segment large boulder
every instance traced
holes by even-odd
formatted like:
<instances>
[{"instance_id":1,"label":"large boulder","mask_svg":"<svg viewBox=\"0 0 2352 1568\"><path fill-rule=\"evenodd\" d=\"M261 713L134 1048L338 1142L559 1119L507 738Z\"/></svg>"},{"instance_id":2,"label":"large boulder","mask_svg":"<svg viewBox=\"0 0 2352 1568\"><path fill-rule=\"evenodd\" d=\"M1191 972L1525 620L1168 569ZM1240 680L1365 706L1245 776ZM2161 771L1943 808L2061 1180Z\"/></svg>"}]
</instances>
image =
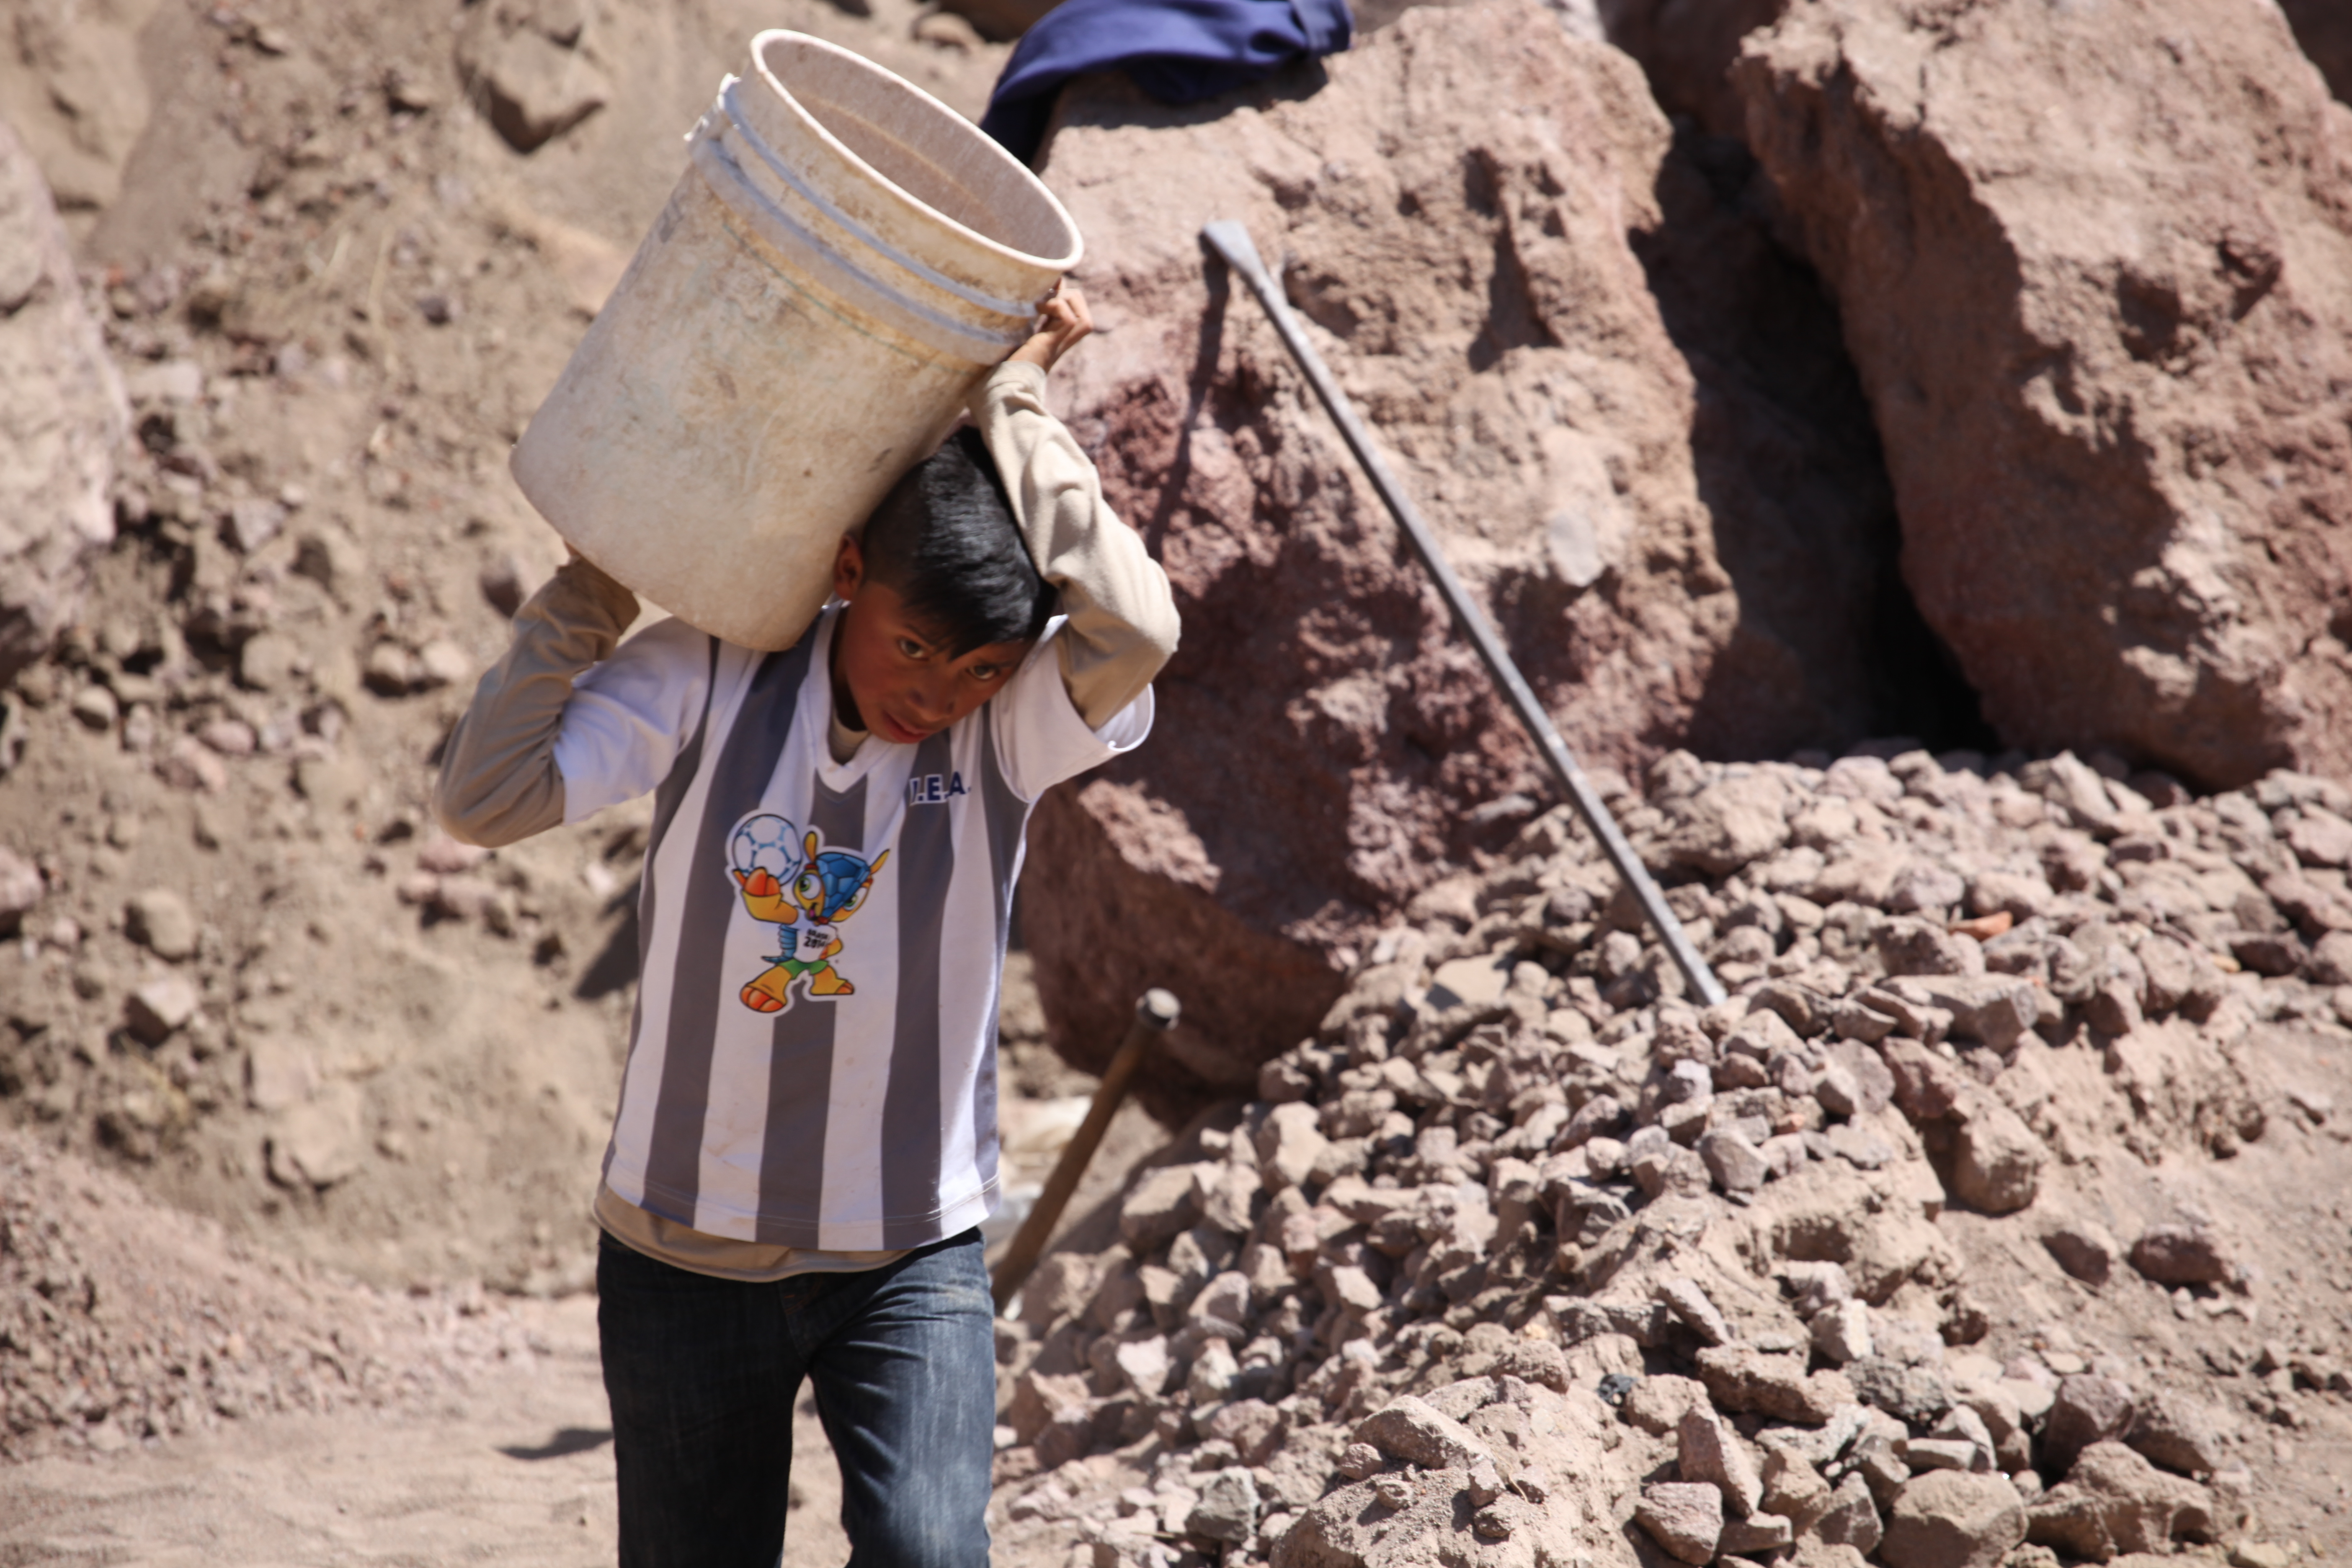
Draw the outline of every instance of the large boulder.
<instances>
[{"instance_id":1,"label":"large boulder","mask_svg":"<svg viewBox=\"0 0 2352 1568\"><path fill-rule=\"evenodd\" d=\"M2352 406L2352 111L2333 101L2270 0L2122 0L2098 5L1802 0L1768 31L1749 35L1732 76L1746 104L1748 139L1777 187L1790 229L1839 301L1848 346L1874 404L1903 521L1905 576L2008 742L2032 749L2103 746L2216 784L2238 784L2283 762L2333 774L2352 766L2352 659L2340 586L2352 562L2352 479L2344 429Z\"/></svg>"},{"instance_id":2,"label":"large boulder","mask_svg":"<svg viewBox=\"0 0 2352 1568\"><path fill-rule=\"evenodd\" d=\"M1160 733L1139 755L1045 801L1034 826L1034 863L1055 890L1024 905L1024 925L1059 1044L1084 1061L1108 1052L1141 987L1165 984L1186 1002L1171 1051L1199 1080L1245 1087L1262 1058L1314 1028L1351 966L1416 897L1517 826L1507 796L1550 794L1526 741L1253 302L1203 258L1198 229L1217 217L1245 221L1332 366L1569 739L1589 763L1635 767L1669 744L1763 754L1864 733L1872 718L1874 563L1890 558L1891 511L1859 391L1828 348L1830 311L1799 269L1738 271L1764 243L1685 161L1631 61L1524 3L1412 12L1350 54L1234 99L1181 110L1150 104L1114 79L1068 92L1041 166L1089 238L1082 278L1104 331L1073 364L1064 411L1101 467L1110 498L1162 556L1184 613L1184 645L1160 686ZM1776 350L1765 321L1822 322L1816 344Z\"/></svg>"},{"instance_id":3,"label":"large boulder","mask_svg":"<svg viewBox=\"0 0 2352 1568\"><path fill-rule=\"evenodd\" d=\"M44 179L25 147L5 122L0 122L0 685L45 654L79 609L90 556L113 539L112 458L129 426L128 404L96 324L83 305L68 243Z\"/></svg>"}]
</instances>

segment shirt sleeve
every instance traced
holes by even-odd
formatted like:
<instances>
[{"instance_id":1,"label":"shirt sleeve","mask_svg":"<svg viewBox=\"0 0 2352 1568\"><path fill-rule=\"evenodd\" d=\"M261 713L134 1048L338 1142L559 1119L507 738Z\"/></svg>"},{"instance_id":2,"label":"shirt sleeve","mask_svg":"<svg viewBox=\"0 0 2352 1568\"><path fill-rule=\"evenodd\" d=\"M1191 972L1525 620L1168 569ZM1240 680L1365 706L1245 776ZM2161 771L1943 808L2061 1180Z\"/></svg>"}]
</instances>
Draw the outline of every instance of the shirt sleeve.
<instances>
[{"instance_id":1,"label":"shirt sleeve","mask_svg":"<svg viewBox=\"0 0 2352 1568\"><path fill-rule=\"evenodd\" d=\"M1066 620L1055 659L1070 700L1089 727L1108 725L1131 707L1176 649L1180 627L1168 580L1136 532L1117 517L1102 498L1099 476L1069 432L1045 404L1045 373L1033 364L1008 362L992 371L971 399L971 415L1003 475L1027 548L1041 574L1058 590Z\"/></svg>"},{"instance_id":2,"label":"shirt sleeve","mask_svg":"<svg viewBox=\"0 0 2352 1568\"><path fill-rule=\"evenodd\" d=\"M1052 785L1136 748L1147 738L1154 718L1154 700L1149 684L1099 726L1088 725L1064 678L1059 643L1068 635L1067 621L1057 616L1001 693L992 700L992 727L999 763L1008 783L1022 798L1034 801Z\"/></svg>"},{"instance_id":3,"label":"shirt sleeve","mask_svg":"<svg viewBox=\"0 0 2352 1568\"><path fill-rule=\"evenodd\" d=\"M461 841L492 847L516 842L566 820L566 783L555 762L554 746L578 673L609 656L638 609L630 591L584 560L568 563L516 613L510 648L482 678L467 708L445 744L434 796L435 812L446 831Z\"/></svg>"},{"instance_id":4,"label":"shirt sleeve","mask_svg":"<svg viewBox=\"0 0 2352 1568\"><path fill-rule=\"evenodd\" d=\"M614 656L577 679L553 744L553 758L564 784L563 821L581 822L608 806L636 798L656 788L668 773L702 717L717 662L715 639L673 617L649 626L623 642Z\"/></svg>"}]
</instances>

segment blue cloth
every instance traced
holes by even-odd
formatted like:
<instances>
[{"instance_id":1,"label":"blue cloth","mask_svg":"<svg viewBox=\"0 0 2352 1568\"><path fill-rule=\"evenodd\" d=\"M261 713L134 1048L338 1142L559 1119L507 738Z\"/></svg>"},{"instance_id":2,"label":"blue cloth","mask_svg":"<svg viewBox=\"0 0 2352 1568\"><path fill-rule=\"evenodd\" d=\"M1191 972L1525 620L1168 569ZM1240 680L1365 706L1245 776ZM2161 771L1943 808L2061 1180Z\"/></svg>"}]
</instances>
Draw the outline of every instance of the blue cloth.
<instances>
[{"instance_id":1,"label":"blue cloth","mask_svg":"<svg viewBox=\"0 0 2352 1568\"><path fill-rule=\"evenodd\" d=\"M993 1312L981 1234L975 1228L870 1271L799 1274L773 1283L740 1283L678 1269L602 1236L598 1267L600 1341L614 1435L622 1568L773 1568L783 1545L795 1404L803 1379L810 1381L844 1480L843 1521L859 1568L986 1568L996 1378Z\"/></svg>"},{"instance_id":2,"label":"blue cloth","mask_svg":"<svg viewBox=\"0 0 2352 1568\"><path fill-rule=\"evenodd\" d=\"M1352 19L1344 0L1065 0L1024 34L1000 77L980 127L1025 163L1037 153L1059 89L1071 78L1089 72L1122 68L1144 93L1163 103L1186 105L1262 79L1296 60L1345 50L1352 38Z\"/></svg>"}]
</instances>

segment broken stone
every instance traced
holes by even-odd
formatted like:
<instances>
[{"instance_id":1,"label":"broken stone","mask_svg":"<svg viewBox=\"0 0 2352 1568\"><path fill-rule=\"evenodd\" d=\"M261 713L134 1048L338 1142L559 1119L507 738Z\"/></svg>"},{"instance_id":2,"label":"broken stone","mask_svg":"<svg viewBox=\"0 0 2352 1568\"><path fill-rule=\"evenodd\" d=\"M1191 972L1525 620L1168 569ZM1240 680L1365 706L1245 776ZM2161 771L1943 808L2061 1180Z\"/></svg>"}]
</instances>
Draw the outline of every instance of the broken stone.
<instances>
[{"instance_id":1,"label":"broken stone","mask_svg":"<svg viewBox=\"0 0 2352 1568\"><path fill-rule=\"evenodd\" d=\"M2105 1376L2084 1373L2063 1377L2059 1383L2043 1428L2042 1458L2053 1473L2065 1474L2077 1454L2095 1444L2120 1437L2130 1428L2137 1407L2132 1391L2120 1382Z\"/></svg>"},{"instance_id":2,"label":"broken stone","mask_svg":"<svg viewBox=\"0 0 2352 1568\"><path fill-rule=\"evenodd\" d=\"M1971 1474L1945 1468L1916 1477L1903 1487L1887 1519L1879 1555L1890 1568L1996 1568L2027 1536L2024 1500L2006 1477L1996 1473Z\"/></svg>"},{"instance_id":3,"label":"broken stone","mask_svg":"<svg viewBox=\"0 0 2352 1568\"><path fill-rule=\"evenodd\" d=\"M1949 1391L1940 1378L1926 1367L1906 1364L1888 1353L1888 1343L1874 1343L1879 1353L1854 1361L1843 1370L1859 1401L1888 1413L1910 1426L1926 1427L1937 1420L1950 1405ZM1897 1325L1892 1319L1881 1325L1874 1325L1874 1342L1885 1341Z\"/></svg>"},{"instance_id":4,"label":"broken stone","mask_svg":"<svg viewBox=\"0 0 2352 1568\"><path fill-rule=\"evenodd\" d=\"M1084 1309L1098 1284L1095 1259L1081 1253L1065 1251L1049 1254L1037 1264L1024 1285L1021 1299L1021 1320L1044 1333L1058 1321Z\"/></svg>"},{"instance_id":5,"label":"broken stone","mask_svg":"<svg viewBox=\"0 0 2352 1568\"><path fill-rule=\"evenodd\" d=\"M1717 1543L1720 1555L1770 1556L1793 1543L1796 1530L1789 1519L1774 1514L1761 1512L1727 1521Z\"/></svg>"},{"instance_id":6,"label":"broken stone","mask_svg":"<svg viewBox=\"0 0 2352 1568\"><path fill-rule=\"evenodd\" d=\"M1255 1529L1259 1502L1257 1486L1250 1468L1235 1466L1218 1470L1201 1488L1200 1498L1184 1521L1186 1533L1205 1539L1236 1545L1251 1540Z\"/></svg>"},{"instance_id":7,"label":"broken stone","mask_svg":"<svg viewBox=\"0 0 2352 1568\"><path fill-rule=\"evenodd\" d=\"M461 58L483 100L491 124L515 151L529 153L570 130L604 106L610 95L609 82L582 52L562 46L533 27L506 31L487 16L476 26L473 42Z\"/></svg>"},{"instance_id":8,"label":"broken stone","mask_svg":"<svg viewBox=\"0 0 2352 1568\"><path fill-rule=\"evenodd\" d=\"M1848 1546L1865 1557L1875 1550L1883 1538L1883 1523L1868 1483L1858 1470L1847 1473L1833 1489L1828 1505L1810 1529L1824 1544Z\"/></svg>"},{"instance_id":9,"label":"broken stone","mask_svg":"<svg viewBox=\"0 0 2352 1568\"><path fill-rule=\"evenodd\" d=\"M1907 919L1889 920L1879 926L1874 938L1881 961L1887 974L1898 976L1946 976L1982 974L1985 963L1980 946L1970 939L1950 934L1938 921Z\"/></svg>"},{"instance_id":10,"label":"broken stone","mask_svg":"<svg viewBox=\"0 0 2352 1568\"><path fill-rule=\"evenodd\" d=\"M1809 1318L1827 1307L1853 1299L1853 1291L1851 1278L1841 1264L1824 1261L1801 1261L1786 1264L1783 1272L1793 1299L1791 1304L1799 1315Z\"/></svg>"},{"instance_id":11,"label":"broken stone","mask_svg":"<svg viewBox=\"0 0 2352 1568\"><path fill-rule=\"evenodd\" d=\"M1833 1366L1842 1367L1873 1354L1869 1308L1861 1301L1849 1300L1817 1310L1810 1324L1811 1342L1816 1351Z\"/></svg>"},{"instance_id":12,"label":"broken stone","mask_svg":"<svg viewBox=\"0 0 2352 1568\"><path fill-rule=\"evenodd\" d=\"M2047 1152L2040 1138L2007 1106L1986 1095L1974 1099L1957 1142L1953 1183L1961 1200L1981 1212L1997 1215L2011 1213L2032 1204Z\"/></svg>"},{"instance_id":13,"label":"broken stone","mask_svg":"<svg viewBox=\"0 0 2352 1568\"><path fill-rule=\"evenodd\" d=\"M2105 1285L2122 1252L2112 1235L2094 1220L2080 1219L2060 1221L2042 1237L2044 1247L2069 1275L2095 1287Z\"/></svg>"},{"instance_id":14,"label":"broken stone","mask_svg":"<svg viewBox=\"0 0 2352 1568\"><path fill-rule=\"evenodd\" d=\"M1259 1157L1261 1176L1270 1189L1302 1186L1330 1145L1319 1130L1319 1109L1303 1103L1274 1107L1256 1134L1255 1148Z\"/></svg>"},{"instance_id":15,"label":"broken stone","mask_svg":"<svg viewBox=\"0 0 2352 1568\"><path fill-rule=\"evenodd\" d=\"M126 1004L126 1023L134 1036L149 1046L159 1045L194 1016L201 1000L196 985L181 974L162 975L134 988Z\"/></svg>"},{"instance_id":16,"label":"broken stone","mask_svg":"<svg viewBox=\"0 0 2352 1568\"><path fill-rule=\"evenodd\" d=\"M268 1166L272 1179L286 1186L324 1188L348 1178L359 1169L364 1152L362 1097L358 1086L344 1080L328 1085L307 1102L288 1107L274 1119L268 1146Z\"/></svg>"},{"instance_id":17,"label":"broken stone","mask_svg":"<svg viewBox=\"0 0 2352 1568\"><path fill-rule=\"evenodd\" d=\"M2210 1539L2214 1525L2211 1498L2202 1487L2157 1470L2146 1458L2119 1442L2101 1442L2084 1448L2063 1481L2029 1508L2026 1538L2035 1544L2052 1546L2083 1559L2103 1563L2123 1553L2169 1552L2175 1539Z\"/></svg>"},{"instance_id":18,"label":"broken stone","mask_svg":"<svg viewBox=\"0 0 2352 1568\"><path fill-rule=\"evenodd\" d=\"M1250 1322L1252 1292L1248 1279L1237 1271L1229 1270L1214 1275L1194 1298L1187 1309L1189 1318L1203 1321L1213 1320L1241 1328ZM1357 1307L1357 1311L1370 1310L1370 1307ZM1341 1291L1344 1304L1348 1292Z\"/></svg>"},{"instance_id":19,"label":"broken stone","mask_svg":"<svg viewBox=\"0 0 2352 1568\"><path fill-rule=\"evenodd\" d=\"M416 652L415 684L425 689L460 684L472 674L472 660L457 644L446 638L429 640Z\"/></svg>"},{"instance_id":20,"label":"broken stone","mask_svg":"<svg viewBox=\"0 0 2352 1568\"><path fill-rule=\"evenodd\" d=\"M1171 1165L1150 1171L1136 1184L1121 1204L1119 1224L1121 1238L1139 1254L1152 1250L1199 1222L1205 1208L1198 1173L1192 1165Z\"/></svg>"},{"instance_id":21,"label":"broken stone","mask_svg":"<svg viewBox=\"0 0 2352 1568\"><path fill-rule=\"evenodd\" d=\"M1621 1408L1624 1420L1653 1436L1660 1436L1677 1432L1683 1415L1695 1406L1704 1406L1708 1396L1706 1388L1696 1380L1664 1373L1634 1380L1623 1394Z\"/></svg>"},{"instance_id":22,"label":"broken stone","mask_svg":"<svg viewBox=\"0 0 2352 1568\"><path fill-rule=\"evenodd\" d=\"M288 517L287 509L276 501L262 498L247 498L232 502L222 530L229 543L241 553L250 554L273 540L282 529Z\"/></svg>"},{"instance_id":23,"label":"broken stone","mask_svg":"<svg viewBox=\"0 0 2352 1568\"><path fill-rule=\"evenodd\" d=\"M2224 1468L2229 1456L2228 1447L2210 1411L2179 1392L2158 1391L2139 1407L2122 1440L2126 1446L2159 1467L2186 1476L2207 1475Z\"/></svg>"},{"instance_id":24,"label":"broken stone","mask_svg":"<svg viewBox=\"0 0 2352 1568\"><path fill-rule=\"evenodd\" d=\"M1352 1436L1354 1441L1368 1443L1383 1454L1430 1468L1467 1468L1479 1458L1489 1457L1486 1448L1462 1424L1441 1414L1421 1399L1408 1395L1397 1399L1360 1424Z\"/></svg>"},{"instance_id":25,"label":"broken stone","mask_svg":"<svg viewBox=\"0 0 2352 1568\"><path fill-rule=\"evenodd\" d=\"M1963 1438L1914 1437L1900 1445L1899 1457L1915 1475L1936 1470L1969 1471L1985 1468L1979 1458L1989 1459L1989 1452L1980 1456L1978 1446Z\"/></svg>"},{"instance_id":26,"label":"broken stone","mask_svg":"<svg viewBox=\"0 0 2352 1568\"><path fill-rule=\"evenodd\" d=\"M309 1100L320 1082L313 1055L306 1048L274 1035L263 1034L253 1038L247 1048L246 1068L247 1103L257 1110L276 1111Z\"/></svg>"},{"instance_id":27,"label":"broken stone","mask_svg":"<svg viewBox=\"0 0 2352 1568\"><path fill-rule=\"evenodd\" d=\"M1926 976L1917 982L1927 1004L1951 1013L1951 1034L1963 1040L1974 1040L2007 1056L2034 1026L2039 1013L2035 988L2028 980L2003 973Z\"/></svg>"},{"instance_id":28,"label":"broken stone","mask_svg":"<svg viewBox=\"0 0 2352 1568\"><path fill-rule=\"evenodd\" d=\"M1195 1357L1187 1375L1186 1389L1196 1409L1218 1404L1229 1396L1239 1378L1240 1367L1229 1346L1221 1339L1213 1339L1206 1343Z\"/></svg>"},{"instance_id":29,"label":"broken stone","mask_svg":"<svg viewBox=\"0 0 2352 1568\"><path fill-rule=\"evenodd\" d=\"M1719 877L1776 850L1787 841L1789 830L1784 813L1787 792L1778 778L1759 772L1707 786L1682 806L1681 818L1668 842L1668 852L1675 861Z\"/></svg>"},{"instance_id":30,"label":"broken stone","mask_svg":"<svg viewBox=\"0 0 2352 1568\"><path fill-rule=\"evenodd\" d=\"M1832 1488L1809 1459L1787 1447L1768 1449L1761 1468L1762 1506L1769 1514L1787 1518L1798 1531L1806 1531L1833 1506Z\"/></svg>"},{"instance_id":31,"label":"broken stone","mask_svg":"<svg viewBox=\"0 0 2352 1568\"><path fill-rule=\"evenodd\" d=\"M1894 1099L1906 1116L1915 1123L1937 1121L1953 1114L1966 1094L1966 1088L1955 1068L1916 1037L1890 1037L1881 1044L1882 1057L1895 1080Z\"/></svg>"},{"instance_id":32,"label":"broken stone","mask_svg":"<svg viewBox=\"0 0 2352 1568\"><path fill-rule=\"evenodd\" d=\"M2203 1226L2189 1224L2164 1224L2149 1227L2132 1247L2129 1261L2143 1276L2158 1284L2169 1286L2223 1283L2235 1273L2219 1237Z\"/></svg>"},{"instance_id":33,"label":"broken stone","mask_svg":"<svg viewBox=\"0 0 2352 1568\"><path fill-rule=\"evenodd\" d=\"M1806 1373L1804 1355L1769 1354L1748 1345L1732 1344L1703 1349L1696 1353L1696 1368L1708 1394L1718 1406L1733 1412L1748 1411L1800 1425L1819 1426L1828 1421L1839 1405L1854 1402L1854 1387L1838 1372Z\"/></svg>"},{"instance_id":34,"label":"broken stone","mask_svg":"<svg viewBox=\"0 0 2352 1568\"><path fill-rule=\"evenodd\" d=\"M1705 1345L1727 1344L1732 1337L1727 1324L1719 1311L1696 1283L1684 1277L1675 1276L1660 1279L1654 1288L1656 1299L1696 1334Z\"/></svg>"},{"instance_id":35,"label":"broken stone","mask_svg":"<svg viewBox=\"0 0 2352 1568\"><path fill-rule=\"evenodd\" d=\"M89 729L101 731L111 729L119 716L119 706L113 693L104 686L93 684L86 687L76 694L69 705L69 711Z\"/></svg>"},{"instance_id":36,"label":"broken stone","mask_svg":"<svg viewBox=\"0 0 2352 1568\"><path fill-rule=\"evenodd\" d=\"M1730 1512L1740 1517L1752 1514L1761 1506L1762 1479L1742 1439L1713 1410L1696 1405L1684 1413L1677 1429L1680 1478L1686 1482L1704 1482L1718 1488Z\"/></svg>"},{"instance_id":37,"label":"broken stone","mask_svg":"<svg viewBox=\"0 0 2352 1568\"><path fill-rule=\"evenodd\" d=\"M1280 1445L1289 1425L1286 1414L1258 1398L1244 1398L1231 1401L1209 1415L1202 1428L1210 1440L1229 1444L1247 1466L1265 1465Z\"/></svg>"},{"instance_id":38,"label":"broken stone","mask_svg":"<svg viewBox=\"0 0 2352 1568\"><path fill-rule=\"evenodd\" d=\"M404 696L418 687L422 679L422 671L414 652L395 642L385 640L375 643L362 666L362 679L370 690L385 697Z\"/></svg>"},{"instance_id":39,"label":"broken stone","mask_svg":"<svg viewBox=\"0 0 2352 1568\"><path fill-rule=\"evenodd\" d=\"M217 795L227 787L228 773L217 752L194 735L176 736L155 763L157 775L172 788Z\"/></svg>"},{"instance_id":40,"label":"broken stone","mask_svg":"<svg viewBox=\"0 0 2352 1568\"><path fill-rule=\"evenodd\" d=\"M0 846L0 932L14 930L21 923L23 917L35 909L44 895L46 883L37 866L4 846Z\"/></svg>"},{"instance_id":41,"label":"broken stone","mask_svg":"<svg viewBox=\"0 0 2352 1568\"><path fill-rule=\"evenodd\" d=\"M1717 1128L1701 1135L1696 1149L1714 1181L1727 1192L1751 1193L1761 1189L1770 1173L1770 1167L1753 1143L1737 1128Z\"/></svg>"},{"instance_id":42,"label":"broken stone","mask_svg":"<svg viewBox=\"0 0 2352 1568\"><path fill-rule=\"evenodd\" d=\"M1114 1353L1114 1361L1121 1378L1139 1394L1156 1398L1163 1393L1174 1369L1166 1337L1155 1335L1147 1338L1121 1342Z\"/></svg>"},{"instance_id":43,"label":"broken stone","mask_svg":"<svg viewBox=\"0 0 2352 1568\"><path fill-rule=\"evenodd\" d=\"M125 933L163 958L175 962L193 956L197 943L197 925L193 914L181 896L165 889L149 889L133 896L125 906Z\"/></svg>"},{"instance_id":44,"label":"broken stone","mask_svg":"<svg viewBox=\"0 0 2352 1568\"><path fill-rule=\"evenodd\" d=\"M1705 1564L1715 1559L1724 1523L1723 1494L1713 1485L1686 1482L1658 1482L1644 1487L1634 1514L1635 1521L1669 1554L1687 1563Z\"/></svg>"},{"instance_id":45,"label":"broken stone","mask_svg":"<svg viewBox=\"0 0 2352 1568\"><path fill-rule=\"evenodd\" d=\"M1505 1485L1491 1457L1482 1457L1473 1462L1466 1475L1466 1487L1474 1507L1482 1508L1493 1502L1504 1492Z\"/></svg>"}]
</instances>

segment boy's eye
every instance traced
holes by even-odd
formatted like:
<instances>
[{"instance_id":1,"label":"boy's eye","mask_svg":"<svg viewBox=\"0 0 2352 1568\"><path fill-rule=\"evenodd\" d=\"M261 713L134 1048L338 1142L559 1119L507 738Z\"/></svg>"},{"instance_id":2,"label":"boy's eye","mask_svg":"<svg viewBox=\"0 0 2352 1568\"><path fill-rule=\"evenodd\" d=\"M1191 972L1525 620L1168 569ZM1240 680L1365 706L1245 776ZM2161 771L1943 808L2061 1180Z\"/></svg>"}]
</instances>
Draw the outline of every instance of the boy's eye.
<instances>
[{"instance_id":1,"label":"boy's eye","mask_svg":"<svg viewBox=\"0 0 2352 1568\"><path fill-rule=\"evenodd\" d=\"M897 647L901 657L913 660L919 660L926 656L927 651L923 645L910 638L903 637L897 638Z\"/></svg>"},{"instance_id":2,"label":"boy's eye","mask_svg":"<svg viewBox=\"0 0 2352 1568\"><path fill-rule=\"evenodd\" d=\"M984 682L994 681L1003 674L1003 667L995 665L983 664L971 667L968 672L971 678L976 681Z\"/></svg>"}]
</instances>

